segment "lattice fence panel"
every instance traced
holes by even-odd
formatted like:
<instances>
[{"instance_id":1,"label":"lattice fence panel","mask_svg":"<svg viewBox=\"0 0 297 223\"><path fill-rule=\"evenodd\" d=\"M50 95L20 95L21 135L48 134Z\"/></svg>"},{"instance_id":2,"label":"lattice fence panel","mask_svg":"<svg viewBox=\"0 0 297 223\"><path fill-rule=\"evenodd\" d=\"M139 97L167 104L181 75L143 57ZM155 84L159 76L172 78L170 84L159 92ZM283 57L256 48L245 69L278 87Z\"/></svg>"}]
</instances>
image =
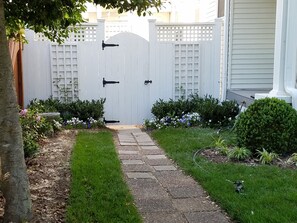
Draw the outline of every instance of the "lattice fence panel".
<instances>
[{"instance_id":1,"label":"lattice fence panel","mask_svg":"<svg viewBox=\"0 0 297 223\"><path fill-rule=\"evenodd\" d=\"M70 33L69 37L67 38L65 42L85 42L83 41L90 42L95 42L96 40L97 35L96 30L96 25L84 24L79 27L78 26L77 32ZM48 41L48 38L46 37L41 33L35 33L34 36L34 41Z\"/></svg>"},{"instance_id":2,"label":"lattice fence panel","mask_svg":"<svg viewBox=\"0 0 297 223\"><path fill-rule=\"evenodd\" d=\"M187 98L191 95L199 92L200 78L200 63L199 65L200 57L200 48L199 44L192 44L182 43L180 44L175 44L175 52L174 85L174 96L175 100L182 98Z\"/></svg>"},{"instance_id":3,"label":"lattice fence panel","mask_svg":"<svg viewBox=\"0 0 297 223\"><path fill-rule=\"evenodd\" d=\"M188 41L186 42L201 41L209 41L213 40L213 31L214 25L212 24L190 24L188 25L157 25L157 40L163 42L183 42Z\"/></svg>"},{"instance_id":4,"label":"lattice fence panel","mask_svg":"<svg viewBox=\"0 0 297 223\"><path fill-rule=\"evenodd\" d=\"M132 32L132 26L126 21L114 21L110 22L105 22L105 38L106 40L115 35L119 33L126 32Z\"/></svg>"},{"instance_id":5,"label":"lattice fence panel","mask_svg":"<svg viewBox=\"0 0 297 223\"><path fill-rule=\"evenodd\" d=\"M79 98L78 81L78 72L77 49L77 45L73 44L62 45L53 44L51 47L51 64L52 86L52 95L54 99L58 99L65 102L69 102L77 100Z\"/></svg>"}]
</instances>

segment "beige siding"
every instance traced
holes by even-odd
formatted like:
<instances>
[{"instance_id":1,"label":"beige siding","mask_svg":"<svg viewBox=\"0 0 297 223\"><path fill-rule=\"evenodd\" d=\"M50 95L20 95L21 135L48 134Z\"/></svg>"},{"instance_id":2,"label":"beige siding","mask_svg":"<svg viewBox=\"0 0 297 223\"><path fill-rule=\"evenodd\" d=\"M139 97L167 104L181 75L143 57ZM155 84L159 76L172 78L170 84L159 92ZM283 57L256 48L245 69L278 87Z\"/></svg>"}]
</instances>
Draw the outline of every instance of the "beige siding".
<instances>
[{"instance_id":1,"label":"beige siding","mask_svg":"<svg viewBox=\"0 0 297 223\"><path fill-rule=\"evenodd\" d=\"M231 4L231 29L230 36L232 40L230 40L230 62L229 68L230 80L229 85L230 89L272 89L274 44L275 30L276 0L234 0Z\"/></svg>"}]
</instances>

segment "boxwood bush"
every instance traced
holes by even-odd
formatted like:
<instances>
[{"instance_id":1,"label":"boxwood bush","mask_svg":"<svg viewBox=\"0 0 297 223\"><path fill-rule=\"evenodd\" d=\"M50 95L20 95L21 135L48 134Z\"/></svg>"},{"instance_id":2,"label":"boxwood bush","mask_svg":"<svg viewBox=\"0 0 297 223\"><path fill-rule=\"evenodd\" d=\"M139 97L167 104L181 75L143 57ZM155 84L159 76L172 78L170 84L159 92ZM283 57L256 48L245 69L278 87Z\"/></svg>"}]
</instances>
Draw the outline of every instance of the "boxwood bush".
<instances>
[{"instance_id":1,"label":"boxwood bush","mask_svg":"<svg viewBox=\"0 0 297 223\"><path fill-rule=\"evenodd\" d=\"M103 118L104 112L104 107L105 99L95 100L90 101L86 100L82 101L83 100L79 100L68 103L62 102L58 100L50 98L46 100L39 100L35 99L31 101L28 107L36 110L40 113L45 112L59 112L63 120L64 121L72 119L73 117L78 118L83 121L87 121L91 117L96 120Z\"/></svg>"},{"instance_id":2,"label":"boxwood bush","mask_svg":"<svg viewBox=\"0 0 297 223\"><path fill-rule=\"evenodd\" d=\"M230 124L235 118L239 111L239 105L234 101L225 101L221 102L217 99L210 96L201 97L197 95L193 95L188 99L180 99L176 101L172 100L166 101L160 99L154 103L150 112L155 116L155 120L162 120L165 118L170 120L175 119L183 119L184 116L188 114L199 114L200 124L204 126L217 127L226 126Z\"/></svg>"},{"instance_id":3,"label":"boxwood bush","mask_svg":"<svg viewBox=\"0 0 297 223\"><path fill-rule=\"evenodd\" d=\"M186 99L180 99L176 101L175 101L171 99L169 101L165 101L161 99L160 99L154 103L152 107L151 112L157 119L161 119L167 116L173 117L177 116L178 117L182 117L183 114L186 114L193 111L193 106L190 100Z\"/></svg>"},{"instance_id":4,"label":"boxwood bush","mask_svg":"<svg viewBox=\"0 0 297 223\"><path fill-rule=\"evenodd\" d=\"M297 112L288 104L282 100L274 98L257 99L252 105L251 104L245 112L241 113L236 123L235 128L236 133L239 146L244 146L250 149L255 154L257 150L265 149L269 152L274 152L280 154L286 154L297 150Z\"/></svg>"}]
</instances>

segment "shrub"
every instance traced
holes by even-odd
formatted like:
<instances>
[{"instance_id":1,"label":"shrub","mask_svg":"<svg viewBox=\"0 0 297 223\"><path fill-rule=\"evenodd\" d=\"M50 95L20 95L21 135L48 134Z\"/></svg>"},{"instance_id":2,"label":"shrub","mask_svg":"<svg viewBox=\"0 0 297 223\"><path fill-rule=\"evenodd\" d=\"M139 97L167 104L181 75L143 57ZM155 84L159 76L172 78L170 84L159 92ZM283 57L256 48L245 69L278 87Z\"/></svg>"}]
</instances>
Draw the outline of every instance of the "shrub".
<instances>
[{"instance_id":1,"label":"shrub","mask_svg":"<svg viewBox=\"0 0 297 223\"><path fill-rule=\"evenodd\" d=\"M51 112L59 112L57 111L61 108L62 104L59 100L50 98L49 99L43 100L34 99L29 103L28 108L29 108L38 112L38 113Z\"/></svg>"},{"instance_id":2,"label":"shrub","mask_svg":"<svg viewBox=\"0 0 297 223\"><path fill-rule=\"evenodd\" d=\"M175 101L171 99L168 101L167 102L161 99L160 99L154 103L152 107L151 112L157 119L161 119L167 116L174 117L176 116L180 118L184 115L182 114L186 114L192 111L192 103L187 99L180 99L177 101Z\"/></svg>"},{"instance_id":3,"label":"shrub","mask_svg":"<svg viewBox=\"0 0 297 223\"><path fill-rule=\"evenodd\" d=\"M240 115L236 123L235 129L239 146L244 146L250 149L254 154L258 148L265 148L269 152L275 152L279 154L287 154L285 153L296 151L297 141L297 112L289 105L284 101L274 98L266 98L264 99L256 100L253 104L249 106L247 110Z\"/></svg>"},{"instance_id":4,"label":"shrub","mask_svg":"<svg viewBox=\"0 0 297 223\"><path fill-rule=\"evenodd\" d=\"M20 121L22 129L23 140L24 150L25 157L29 157L33 155L38 149L38 142L40 138L45 137L54 133L54 127L52 122L48 122L45 118L41 117L38 115L36 110L31 109L25 109L20 111Z\"/></svg>"},{"instance_id":5,"label":"shrub","mask_svg":"<svg viewBox=\"0 0 297 223\"><path fill-rule=\"evenodd\" d=\"M68 120L70 120L75 117L85 122L87 122L89 118L92 118L96 120L102 119L104 114L104 107L105 99L95 100L89 101L87 100L83 101L79 100L72 102L69 103L61 102L59 100L48 98L50 99L44 100L37 100L35 99L30 102L29 107L30 108L35 110L39 112L39 113L44 112L59 112L64 122Z\"/></svg>"},{"instance_id":6,"label":"shrub","mask_svg":"<svg viewBox=\"0 0 297 223\"><path fill-rule=\"evenodd\" d=\"M203 123L208 126L215 126L213 127L222 126L226 126L233 120L234 120L239 111L239 107L237 103L234 101L223 101L222 103L217 99L210 96L207 96L203 99L199 100L195 99L196 103L194 104L195 110L196 112L200 114L202 122Z\"/></svg>"},{"instance_id":7,"label":"shrub","mask_svg":"<svg viewBox=\"0 0 297 223\"><path fill-rule=\"evenodd\" d=\"M171 98L168 102L160 99L154 104L151 110L152 114L155 116L155 120L159 121L165 118L167 120L169 116L170 119L182 119L185 114L199 113L199 124L203 124L204 126L217 127L226 126L230 124L235 118L239 111L239 105L234 101L225 101L221 103L219 100L214 98L210 96L206 96L203 98L199 97L196 93L196 95L192 95L189 99L180 99L177 101L173 101Z\"/></svg>"}]
</instances>

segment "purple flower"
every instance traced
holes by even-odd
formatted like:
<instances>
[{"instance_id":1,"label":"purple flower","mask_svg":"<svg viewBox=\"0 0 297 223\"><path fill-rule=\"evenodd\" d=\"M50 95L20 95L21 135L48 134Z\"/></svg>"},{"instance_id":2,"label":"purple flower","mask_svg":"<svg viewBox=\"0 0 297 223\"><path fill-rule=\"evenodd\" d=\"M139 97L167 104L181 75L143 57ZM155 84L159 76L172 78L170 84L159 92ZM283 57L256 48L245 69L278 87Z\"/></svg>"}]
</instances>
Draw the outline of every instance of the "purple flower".
<instances>
[{"instance_id":1,"label":"purple flower","mask_svg":"<svg viewBox=\"0 0 297 223\"><path fill-rule=\"evenodd\" d=\"M21 110L19 114L21 115L19 116L26 116L26 115L28 111L27 109L22 109L24 110Z\"/></svg>"},{"instance_id":2,"label":"purple flower","mask_svg":"<svg viewBox=\"0 0 297 223\"><path fill-rule=\"evenodd\" d=\"M37 116L36 119L37 123L38 122L41 120L41 116Z\"/></svg>"}]
</instances>

